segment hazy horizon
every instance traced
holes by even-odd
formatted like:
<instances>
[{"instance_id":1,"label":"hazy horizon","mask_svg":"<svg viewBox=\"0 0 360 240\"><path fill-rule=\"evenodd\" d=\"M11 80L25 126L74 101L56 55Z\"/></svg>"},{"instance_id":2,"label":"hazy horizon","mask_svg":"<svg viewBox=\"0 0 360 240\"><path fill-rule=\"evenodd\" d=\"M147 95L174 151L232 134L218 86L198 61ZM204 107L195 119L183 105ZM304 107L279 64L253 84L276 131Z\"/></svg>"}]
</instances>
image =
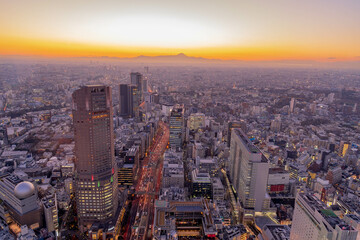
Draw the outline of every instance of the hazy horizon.
<instances>
[{"instance_id":1,"label":"hazy horizon","mask_svg":"<svg viewBox=\"0 0 360 240\"><path fill-rule=\"evenodd\" d=\"M41 0L12 2L0 0L0 25L2 31L0 35L0 55L10 55L58 57L98 57L102 56L128 58L144 55L149 56L185 54L189 56L227 60L260 61L276 61L284 59L326 61L360 61L360 29L357 25L360 21L360 2L355 0L346 1L324 0L295 2L282 0L272 1L255 1L249 2L229 0L225 1L195 1L170 2L161 0L148 2L138 1L127 2L123 1L107 1L103 2L91 1L72 1L50 2Z\"/></svg>"}]
</instances>

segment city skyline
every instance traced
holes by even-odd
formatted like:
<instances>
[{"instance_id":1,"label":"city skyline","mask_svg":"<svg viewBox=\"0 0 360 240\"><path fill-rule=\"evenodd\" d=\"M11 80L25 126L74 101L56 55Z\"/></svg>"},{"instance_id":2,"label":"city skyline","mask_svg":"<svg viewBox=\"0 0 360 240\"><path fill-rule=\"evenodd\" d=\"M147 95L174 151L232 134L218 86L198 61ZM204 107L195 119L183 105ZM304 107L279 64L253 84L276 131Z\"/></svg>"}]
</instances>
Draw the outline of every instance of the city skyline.
<instances>
[{"instance_id":1,"label":"city skyline","mask_svg":"<svg viewBox=\"0 0 360 240\"><path fill-rule=\"evenodd\" d=\"M83 0L69 1L22 0L14 1L0 0L0 239L55 240L261 240L279 239L284 240L327 239L360 240L360 0L319 0L315 1L265 0L242 1L230 0L165 1Z\"/></svg>"},{"instance_id":2,"label":"city skyline","mask_svg":"<svg viewBox=\"0 0 360 240\"><path fill-rule=\"evenodd\" d=\"M359 73L353 70L262 68L240 68L197 66L131 65L92 61L79 63L47 62L23 62L0 64L0 211L0 239L12 239L9 235L30 239L115 239L119 240L148 239L189 239L227 240L242 239L274 239L279 236L286 240L307 239L338 239L356 240L359 233L360 145L359 141L360 113L358 104L360 96Z\"/></svg>"},{"instance_id":3,"label":"city skyline","mask_svg":"<svg viewBox=\"0 0 360 240\"><path fill-rule=\"evenodd\" d=\"M190 2L170 2L162 1L140 2L108 1L104 3L95 1L59 2L25 1L20 2L1 1L0 24L2 31L0 35L1 56L16 55L56 57L84 57L95 56L126 57L168 55L183 53L189 56L229 60L266 61L290 59L301 60L332 61L360 61L360 31L358 26L360 3L354 0L345 2L335 1L303 1L299 3L280 0L274 2L262 1L251 2L233 1L208 3L204 1Z\"/></svg>"}]
</instances>

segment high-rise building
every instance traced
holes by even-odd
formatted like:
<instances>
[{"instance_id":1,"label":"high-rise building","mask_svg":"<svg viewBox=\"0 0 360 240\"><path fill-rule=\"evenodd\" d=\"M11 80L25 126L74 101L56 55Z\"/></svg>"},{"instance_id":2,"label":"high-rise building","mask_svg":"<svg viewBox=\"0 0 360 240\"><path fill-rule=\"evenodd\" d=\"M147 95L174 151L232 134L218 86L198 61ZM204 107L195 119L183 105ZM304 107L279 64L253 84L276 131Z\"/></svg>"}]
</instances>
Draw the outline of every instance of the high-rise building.
<instances>
[{"instance_id":1,"label":"high-rise building","mask_svg":"<svg viewBox=\"0 0 360 240\"><path fill-rule=\"evenodd\" d=\"M358 231L343 221L331 210L327 209L326 205L314 196L314 194L301 192L297 194L296 199L291 230L290 237L291 240L314 239L338 239L355 240L357 237Z\"/></svg>"},{"instance_id":2,"label":"high-rise building","mask_svg":"<svg viewBox=\"0 0 360 240\"><path fill-rule=\"evenodd\" d=\"M114 155L113 111L112 106L111 91L110 87L98 85L92 85L80 88L73 93L73 117L75 136L75 153L76 159L75 164L76 168L75 185L78 217L80 227L89 229L94 222L105 223L113 218L117 210L118 204L117 172Z\"/></svg>"},{"instance_id":3,"label":"high-rise building","mask_svg":"<svg viewBox=\"0 0 360 240\"><path fill-rule=\"evenodd\" d=\"M51 196L43 198L42 201L44 212L46 226L49 232L56 231L58 231L59 227L58 218L58 211L57 207L56 194L55 196Z\"/></svg>"},{"instance_id":4,"label":"high-rise building","mask_svg":"<svg viewBox=\"0 0 360 240\"><path fill-rule=\"evenodd\" d=\"M171 148L176 149L182 148L182 146L184 138L184 107L179 105L176 105L172 110L170 114L170 137L169 141L170 145Z\"/></svg>"},{"instance_id":5,"label":"high-rise building","mask_svg":"<svg viewBox=\"0 0 360 240\"><path fill-rule=\"evenodd\" d=\"M143 87L143 75L141 73L137 72L132 72L130 75L131 83L132 85L136 85L139 97L139 103L141 103L143 98L142 99Z\"/></svg>"},{"instance_id":6,"label":"high-rise building","mask_svg":"<svg viewBox=\"0 0 360 240\"><path fill-rule=\"evenodd\" d=\"M230 122L228 124L228 128L227 139L228 147L230 147L231 137L231 135L232 129L237 128L241 128L243 132L246 132L247 131L247 127L245 121L241 120L242 121Z\"/></svg>"},{"instance_id":7,"label":"high-rise building","mask_svg":"<svg viewBox=\"0 0 360 240\"><path fill-rule=\"evenodd\" d=\"M133 99L131 89L131 85L127 84L120 84L119 89L119 115L126 118L129 118L133 116Z\"/></svg>"},{"instance_id":8,"label":"high-rise building","mask_svg":"<svg viewBox=\"0 0 360 240\"><path fill-rule=\"evenodd\" d=\"M142 81L142 92L144 93L148 92L148 79L146 76Z\"/></svg>"},{"instance_id":9,"label":"high-rise building","mask_svg":"<svg viewBox=\"0 0 360 240\"><path fill-rule=\"evenodd\" d=\"M289 109L289 113L293 113L294 112L295 104L295 98L291 98L290 103Z\"/></svg>"},{"instance_id":10,"label":"high-rise building","mask_svg":"<svg viewBox=\"0 0 360 240\"><path fill-rule=\"evenodd\" d=\"M141 102L140 98L140 94L136 85L130 85L130 92L132 107L131 112L131 116L134 117L138 118L139 116L139 106Z\"/></svg>"},{"instance_id":11,"label":"high-rise building","mask_svg":"<svg viewBox=\"0 0 360 240\"><path fill-rule=\"evenodd\" d=\"M269 161L262 153L249 139L240 128L234 128L231 134L230 157L230 175L234 187L245 209L252 209L256 211L262 211L262 209L268 209L270 198L266 192L269 169Z\"/></svg>"}]
</instances>

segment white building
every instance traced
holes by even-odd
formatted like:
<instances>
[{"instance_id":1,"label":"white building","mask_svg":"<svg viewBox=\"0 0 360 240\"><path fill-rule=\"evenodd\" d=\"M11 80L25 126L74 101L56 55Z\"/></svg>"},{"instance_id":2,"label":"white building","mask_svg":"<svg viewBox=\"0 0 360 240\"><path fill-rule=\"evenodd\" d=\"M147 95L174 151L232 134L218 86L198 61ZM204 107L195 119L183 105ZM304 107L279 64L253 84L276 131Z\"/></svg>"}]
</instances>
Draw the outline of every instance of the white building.
<instances>
[{"instance_id":1,"label":"white building","mask_svg":"<svg viewBox=\"0 0 360 240\"><path fill-rule=\"evenodd\" d=\"M56 194L55 197L49 197L42 199L43 208L44 210L44 214L45 218L46 226L49 232L56 231L58 231L59 227L58 218L58 211L57 207Z\"/></svg>"},{"instance_id":2,"label":"white building","mask_svg":"<svg viewBox=\"0 0 360 240\"><path fill-rule=\"evenodd\" d=\"M270 199L266 191L269 169L269 161L256 146L255 147L252 143L240 128L234 128L231 133L230 156L230 176L234 187L241 201L246 209L253 209L256 211L261 211L268 208L270 203Z\"/></svg>"},{"instance_id":3,"label":"white building","mask_svg":"<svg viewBox=\"0 0 360 240\"><path fill-rule=\"evenodd\" d=\"M268 179L267 183L268 187L268 192L271 193L285 193L289 191L290 175L291 174L287 171L281 168L270 168L269 171Z\"/></svg>"},{"instance_id":4,"label":"white building","mask_svg":"<svg viewBox=\"0 0 360 240\"><path fill-rule=\"evenodd\" d=\"M181 157L182 156L170 151L167 151L164 156L163 173L162 184L162 188L166 188L175 187L184 188L184 166Z\"/></svg>"},{"instance_id":5,"label":"white building","mask_svg":"<svg viewBox=\"0 0 360 240\"><path fill-rule=\"evenodd\" d=\"M350 225L356 230L360 232L360 218L359 216L352 214L349 214L345 215L343 219L346 223ZM356 240L360 240L360 233L359 233L358 232L358 236L357 236Z\"/></svg>"},{"instance_id":6,"label":"white building","mask_svg":"<svg viewBox=\"0 0 360 240\"><path fill-rule=\"evenodd\" d=\"M5 204L10 214L11 220L19 225L26 225L34 229L38 228L42 225L41 214L41 210L37 199L37 195L36 190L34 186L31 182L21 180L18 176L14 175L3 177L0 181L0 198Z\"/></svg>"},{"instance_id":7,"label":"white building","mask_svg":"<svg viewBox=\"0 0 360 240\"><path fill-rule=\"evenodd\" d=\"M332 210L326 208L326 205L325 205L311 193L298 193L295 203L295 207L294 212L290 237L291 240L296 240L311 239L318 240L327 239L352 240L356 240L358 232L351 226L347 224L337 217Z\"/></svg>"}]
</instances>

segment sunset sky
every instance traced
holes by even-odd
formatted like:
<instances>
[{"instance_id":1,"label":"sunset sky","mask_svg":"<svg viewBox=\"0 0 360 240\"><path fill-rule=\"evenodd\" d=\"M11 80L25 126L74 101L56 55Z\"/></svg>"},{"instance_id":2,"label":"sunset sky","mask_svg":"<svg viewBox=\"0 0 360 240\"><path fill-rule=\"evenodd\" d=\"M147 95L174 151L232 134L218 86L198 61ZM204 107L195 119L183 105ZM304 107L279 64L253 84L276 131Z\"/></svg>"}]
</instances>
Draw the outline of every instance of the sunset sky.
<instances>
[{"instance_id":1,"label":"sunset sky","mask_svg":"<svg viewBox=\"0 0 360 240\"><path fill-rule=\"evenodd\" d=\"M222 0L183 0L179 1L173 0L115 0L111 1L75 0L0 0L0 55L78 56L105 56L132 57L140 55L166 55L184 53L190 56L212 58L248 60L307 59L322 61L353 60L360 61L360 0Z\"/></svg>"}]
</instances>

